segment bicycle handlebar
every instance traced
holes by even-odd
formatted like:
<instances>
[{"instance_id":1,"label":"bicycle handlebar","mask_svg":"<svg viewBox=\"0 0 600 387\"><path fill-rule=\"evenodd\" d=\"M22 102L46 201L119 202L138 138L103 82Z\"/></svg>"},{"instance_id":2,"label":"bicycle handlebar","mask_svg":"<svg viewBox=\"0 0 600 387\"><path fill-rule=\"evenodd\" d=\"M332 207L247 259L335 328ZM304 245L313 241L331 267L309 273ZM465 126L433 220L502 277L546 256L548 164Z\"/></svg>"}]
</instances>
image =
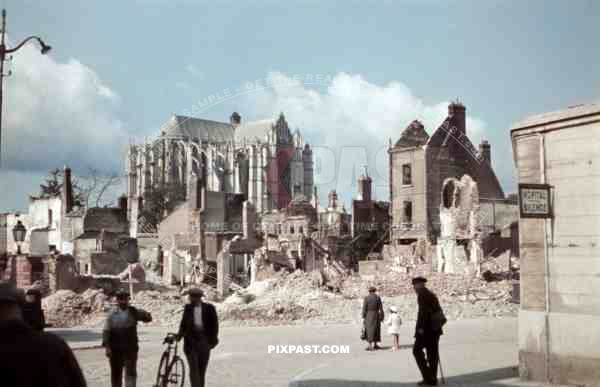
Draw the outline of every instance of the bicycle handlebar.
<instances>
[{"instance_id":1,"label":"bicycle handlebar","mask_svg":"<svg viewBox=\"0 0 600 387\"><path fill-rule=\"evenodd\" d=\"M167 333L167 334L163 341L163 344L172 344L177 339L178 335L179 334L174 333Z\"/></svg>"}]
</instances>

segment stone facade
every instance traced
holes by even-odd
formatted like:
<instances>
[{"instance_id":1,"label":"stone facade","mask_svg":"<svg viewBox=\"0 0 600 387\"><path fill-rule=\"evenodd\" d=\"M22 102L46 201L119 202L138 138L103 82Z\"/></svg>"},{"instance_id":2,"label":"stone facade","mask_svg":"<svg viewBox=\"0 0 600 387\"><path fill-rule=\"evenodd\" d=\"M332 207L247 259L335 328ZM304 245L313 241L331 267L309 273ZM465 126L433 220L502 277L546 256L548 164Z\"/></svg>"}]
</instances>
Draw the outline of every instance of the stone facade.
<instances>
[{"instance_id":1,"label":"stone facade","mask_svg":"<svg viewBox=\"0 0 600 387\"><path fill-rule=\"evenodd\" d=\"M216 266L218 256L226 241L238 236L252 245L247 249L253 251L256 247L256 232L259 227L256 222L256 212L254 208L249 202L244 200L244 195L224 192L206 191L201 185L201 180L195 180L197 194L193 195L191 200L182 203L161 222L158 228L158 242L160 246L162 258L162 272L163 280L167 283L171 283L191 280L190 270L195 264L205 267L209 265ZM205 279L211 282L216 279L214 273ZM206 276L207 272L202 271L201 275Z\"/></svg>"},{"instance_id":2,"label":"stone facade","mask_svg":"<svg viewBox=\"0 0 600 387\"><path fill-rule=\"evenodd\" d=\"M130 146L127 162L128 184L128 202L131 236L135 237L139 231L138 219L148 198L152 192L166 186L180 187L184 196L176 200L191 201L196 178L208 192L222 192L243 195L256 209L259 214L285 205L292 199L301 196L311 199L313 186L313 164L312 151L298 130L292 132L282 113L277 120L270 120L242 123L239 114L233 113L229 124L181 116L173 116L165 126L157 140L140 145ZM263 174L274 158L276 163L270 170L266 180ZM291 156L291 161L287 164L287 156ZM270 186L271 192L266 188Z\"/></svg>"},{"instance_id":3,"label":"stone facade","mask_svg":"<svg viewBox=\"0 0 600 387\"><path fill-rule=\"evenodd\" d=\"M455 102L449 105L447 119L429 136L421 122L413 121L403 132L393 146L390 140L389 155L391 215L392 219L391 242L399 244L410 244L419 239L426 239L434 245L441 232L440 209L442 185L447 178L460 178L466 174L472 177L479 187L480 199L504 199L504 194L491 165L491 152L489 142L482 143L478 151L468 139L466 128L466 109L462 104Z\"/></svg>"},{"instance_id":4,"label":"stone facade","mask_svg":"<svg viewBox=\"0 0 600 387\"><path fill-rule=\"evenodd\" d=\"M326 208L317 208L318 212L319 220L318 228L319 232L319 241L330 237L343 238L351 235L352 215L347 212L343 204L338 201L338 196L336 190L331 190L328 196L328 204Z\"/></svg>"},{"instance_id":5,"label":"stone facade","mask_svg":"<svg viewBox=\"0 0 600 387\"><path fill-rule=\"evenodd\" d=\"M357 254L358 260L367 259L367 255L373 253L381 253L385 244L389 243L390 222L389 211L389 203L387 202L372 200L371 184L372 180L368 175L366 169L358 179L359 191L358 198L352 201L352 237L355 241L354 247Z\"/></svg>"},{"instance_id":6,"label":"stone facade","mask_svg":"<svg viewBox=\"0 0 600 387\"><path fill-rule=\"evenodd\" d=\"M597 210L600 199L600 104L576 106L565 110L530 117L513 125L511 132L514 158L518 172L519 183L550 184L553 215L552 219L523 218L519 220L520 273L519 352L520 373L523 378L561 384L596 386L600 377L600 332L597 328L600 324L600 215Z\"/></svg>"},{"instance_id":7,"label":"stone facade","mask_svg":"<svg viewBox=\"0 0 600 387\"><path fill-rule=\"evenodd\" d=\"M481 244L481 234L479 204L479 194L477 185L469 175L464 175L461 179L449 178L444 181L441 195L440 216L441 229L440 236L437 241L437 272L460 273L480 275L480 266L483 256L483 252Z\"/></svg>"},{"instance_id":8,"label":"stone facade","mask_svg":"<svg viewBox=\"0 0 600 387\"><path fill-rule=\"evenodd\" d=\"M138 249L136 240L129 237L126 208L91 208L84 212L82 224L83 229L81 234L71 241L73 247L72 252L75 259L75 263L79 273L87 275L118 274L127 266L127 261L138 259Z\"/></svg>"}]
</instances>

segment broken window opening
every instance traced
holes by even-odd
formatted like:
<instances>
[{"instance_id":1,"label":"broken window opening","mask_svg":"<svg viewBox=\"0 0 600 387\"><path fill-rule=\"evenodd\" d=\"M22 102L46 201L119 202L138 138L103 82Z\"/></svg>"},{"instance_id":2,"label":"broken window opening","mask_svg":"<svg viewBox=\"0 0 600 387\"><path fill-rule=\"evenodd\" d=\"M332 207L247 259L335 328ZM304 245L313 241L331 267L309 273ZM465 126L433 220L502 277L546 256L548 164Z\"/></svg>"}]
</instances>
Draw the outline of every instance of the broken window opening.
<instances>
[{"instance_id":1,"label":"broken window opening","mask_svg":"<svg viewBox=\"0 0 600 387\"><path fill-rule=\"evenodd\" d=\"M403 206L404 210L404 222L407 223L412 223L412 202L410 201L405 201Z\"/></svg>"},{"instance_id":2,"label":"broken window opening","mask_svg":"<svg viewBox=\"0 0 600 387\"><path fill-rule=\"evenodd\" d=\"M411 164L403 164L402 169L402 184L407 185L413 184L412 183L412 177Z\"/></svg>"},{"instance_id":3,"label":"broken window opening","mask_svg":"<svg viewBox=\"0 0 600 387\"><path fill-rule=\"evenodd\" d=\"M446 183L446 184L443 190L443 206L448 209L454 206L455 196L455 186L454 182L451 180Z\"/></svg>"}]
</instances>

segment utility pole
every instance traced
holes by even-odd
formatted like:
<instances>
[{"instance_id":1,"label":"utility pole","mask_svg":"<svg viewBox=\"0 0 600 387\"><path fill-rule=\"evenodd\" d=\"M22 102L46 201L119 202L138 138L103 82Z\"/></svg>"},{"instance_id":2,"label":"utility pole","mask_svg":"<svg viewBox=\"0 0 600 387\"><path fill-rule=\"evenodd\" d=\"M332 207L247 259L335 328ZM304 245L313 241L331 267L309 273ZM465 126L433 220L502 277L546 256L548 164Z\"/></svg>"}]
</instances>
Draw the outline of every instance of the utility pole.
<instances>
[{"instance_id":1,"label":"utility pole","mask_svg":"<svg viewBox=\"0 0 600 387\"><path fill-rule=\"evenodd\" d=\"M5 48L5 41L6 19L6 11L4 8L2 11L2 28L0 42L0 167L2 160L2 122L3 100L3 80L4 76Z\"/></svg>"},{"instance_id":2,"label":"utility pole","mask_svg":"<svg viewBox=\"0 0 600 387\"><path fill-rule=\"evenodd\" d=\"M45 44L41 38L37 36L29 36L12 49L8 49L5 44L6 26L6 10L2 9L2 28L0 40L0 166L2 159L2 121L3 99L3 78L8 75L10 75L10 71L8 74L4 74L4 64L7 54L11 54L17 51L26 43L31 40L37 40L41 48L41 54L44 55L48 53L51 49L51 47Z\"/></svg>"}]
</instances>

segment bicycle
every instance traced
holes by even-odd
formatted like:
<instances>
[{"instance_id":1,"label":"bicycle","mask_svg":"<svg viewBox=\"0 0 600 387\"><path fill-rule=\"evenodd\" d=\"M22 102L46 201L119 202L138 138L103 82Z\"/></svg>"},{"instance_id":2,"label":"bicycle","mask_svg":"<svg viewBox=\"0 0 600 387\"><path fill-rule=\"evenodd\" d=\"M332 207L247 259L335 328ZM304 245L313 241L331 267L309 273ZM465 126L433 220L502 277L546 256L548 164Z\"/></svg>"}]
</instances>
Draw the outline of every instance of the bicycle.
<instances>
[{"instance_id":1,"label":"bicycle","mask_svg":"<svg viewBox=\"0 0 600 387\"><path fill-rule=\"evenodd\" d=\"M177 335L173 333L168 333L163 342L163 344L167 344L167 347L161 357L157 374L155 387L165 387L172 386L183 387L185 380L185 366L182 358L178 356L178 344Z\"/></svg>"}]
</instances>

